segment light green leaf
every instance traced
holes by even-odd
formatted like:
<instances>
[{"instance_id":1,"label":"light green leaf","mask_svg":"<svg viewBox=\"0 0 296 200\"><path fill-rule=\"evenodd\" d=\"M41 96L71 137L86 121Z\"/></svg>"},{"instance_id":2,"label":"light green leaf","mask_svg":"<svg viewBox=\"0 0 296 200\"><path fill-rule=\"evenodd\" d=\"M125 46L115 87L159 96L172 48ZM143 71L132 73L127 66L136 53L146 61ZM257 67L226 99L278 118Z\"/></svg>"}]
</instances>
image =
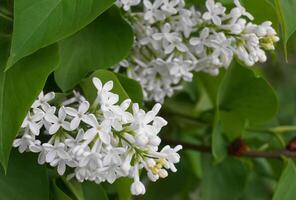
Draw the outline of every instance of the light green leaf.
<instances>
[{"instance_id":1,"label":"light green leaf","mask_svg":"<svg viewBox=\"0 0 296 200\"><path fill-rule=\"evenodd\" d=\"M113 7L105 12L94 21L76 34L60 42L60 49L61 61L60 66L55 73L55 79L60 88L64 91L71 89L77 84L90 72L100 69L105 69L116 64L129 54L133 41L133 33L131 28L127 22L120 16L120 11L115 7Z\"/></svg>"},{"instance_id":2,"label":"light green leaf","mask_svg":"<svg viewBox=\"0 0 296 200\"><path fill-rule=\"evenodd\" d=\"M49 200L49 187L47 174L45 166L42 166L37 163L37 159L35 155L27 153L21 154L16 151L12 152L11 158L9 161L8 170L6 176L4 173L0 173L0 187L1 199L6 200Z\"/></svg>"},{"instance_id":3,"label":"light green leaf","mask_svg":"<svg viewBox=\"0 0 296 200\"><path fill-rule=\"evenodd\" d=\"M241 1L248 12L250 12L254 17L254 23L255 23L259 24L264 22L265 21L271 21L273 24L273 26L276 30L278 27L278 19L276 11L274 5L268 0L259 0L261 1L255 0L241 0ZM265 10L264 11L264 12L261 11Z\"/></svg>"},{"instance_id":4,"label":"light green leaf","mask_svg":"<svg viewBox=\"0 0 296 200\"><path fill-rule=\"evenodd\" d=\"M296 176L296 169L295 165L292 160L288 160L288 163L286 167L281 176L276 189L275 193L273 197L273 200L294 200L296 196L295 184Z\"/></svg>"},{"instance_id":5,"label":"light green leaf","mask_svg":"<svg viewBox=\"0 0 296 200\"><path fill-rule=\"evenodd\" d=\"M201 185L201 196L203 200L215 200L219 199L224 200L235 200L239 199L240 195L244 190L247 180L248 172L246 168L239 160L233 159L228 158L228 159L219 164L213 165L212 161L209 156L205 156L203 160L203 177Z\"/></svg>"},{"instance_id":6,"label":"light green leaf","mask_svg":"<svg viewBox=\"0 0 296 200\"><path fill-rule=\"evenodd\" d=\"M20 59L33 53L39 49L45 47L71 35L81 29L93 20L114 3L114 0L14 0L14 26L10 56L7 63L6 69L10 68Z\"/></svg>"},{"instance_id":7,"label":"light green leaf","mask_svg":"<svg viewBox=\"0 0 296 200\"><path fill-rule=\"evenodd\" d=\"M217 112L215 117L212 134L212 153L217 163L222 161L227 155L227 146L224 140L223 135L223 125Z\"/></svg>"},{"instance_id":8,"label":"light green leaf","mask_svg":"<svg viewBox=\"0 0 296 200\"><path fill-rule=\"evenodd\" d=\"M275 2L275 7L278 15L279 21L281 25L282 31L283 41L285 50L286 58L287 56L287 44L288 40L291 36L296 30L296 20L293 18L295 18L296 6L296 0L274 0Z\"/></svg>"},{"instance_id":9,"label":"light green leaf","mask_svg":"<svg viewBox=\"0 0 296 200\"><path fill-rule=\"evenodd\" d=\"M257 77L255 73L251 70L241 66L237 64L234 64L228 69L219 89L218 102L219 111L225 113L220 117L227 116L227 121L230 121L229 117L233 116L234 122L240 119L242 120L241 125L244 126L247 122L251 124L260 124L266 122L274 117L277 112L278 108L278 102L277 97L274 91L267 81L261 77ZM237 132L237 136L242 133ZM232 123L227 123L230 125ZM237 127L238 129L242 127ZM232 129L233 133L235 131Z\"/></svg>"},{"instance_id":10,"label":"light green leaf","mask_svg":"<svg viewBox=\"0 0 296 200\"><path fill-rule=\"evenodd\" d=\"M7 164L12 143L17 134L22 122L25 117L27 112L35 99L42 89L48 76L58 64L58 49L56 45L42 49L34 54L21 60L12 68L6 72L4 72L5 62L7 60L9 49L9 40L0 38L0 44L0 114L0 160L4 168L6 169Z\"/></svg>"}]
</instances>

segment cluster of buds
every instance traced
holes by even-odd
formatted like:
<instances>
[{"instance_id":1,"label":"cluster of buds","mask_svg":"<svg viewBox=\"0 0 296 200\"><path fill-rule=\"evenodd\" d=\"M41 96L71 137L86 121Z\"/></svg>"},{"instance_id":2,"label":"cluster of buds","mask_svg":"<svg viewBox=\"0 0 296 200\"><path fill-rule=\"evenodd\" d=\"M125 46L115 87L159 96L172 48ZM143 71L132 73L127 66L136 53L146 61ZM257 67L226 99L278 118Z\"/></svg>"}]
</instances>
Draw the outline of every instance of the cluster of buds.
<instances>
[{"instance_id":1,"label":"cluster of buds","mask_svg":"<svg viewBox=\"0 0 296 200\"><path fill-rule=\"evenodd\" d=\"M179 145L174 148L167 146L159 150L161 140L158 134L162 128L168 123L162 118L157 115L161 107L161 104L156 104L151 111L147 112L139 108L139 104L133 103L130 110L131 100L127 99L119 104L119 96L111 91L113 87L112 80L104 84L97 78L93 78L93 82L97 90L97 95L96 99L92 105L82 96L75 92L75 96L64 101L60 107L53 106L49 103L56 97L54 92L46 94L41 93L36 101L34 102L23 123L18 138L14 140L13 146L17 148L22 153L28 151L38 153L38 163L43 164L47 163L53 167L57 167L57 172L61 175L65 174L67 169L68 178L75 178L81 182L88 180L99 183L106 181L112 183L117 179L121 177L129 177L134 179L131 189L132 194L137 195L145 193L145 185L140 181L139 170L146 170L149 178L154 181L160 178L165 178L168 174L167 170L176 171L175 164L179 162L180 158L178 152L182 147Z\"/></svg>"},{"instance_id":2,"label":"cluster of buds","mask_svg":"<svg viewBox=\"0 0 296 200\"><path fill-rule=\"evenodd\" d=\"M274 45L279 39L269 20L259 25L252 23L254 17L240 4L239 0L234 0L234 6L228 13L226 8L221 3L217 3L213 0L206 0L206 11L202 13L196 10L195 7L186 8L184 0L118 0L117 4L122 7L127 11L126 16L133 28L135 33L135 41L132 53L116 67L115 65L115 70L125 69L129 77L138 80L141 84L143 88L146 100L154 100L157 102L162 102L166 96L172 96L176 90L181 89L181 81L191 81L194 72L204 71L216 76L221 68L227 68L235 56L249 67L258 62L265 62L267 58L265 50L274 50Z\"/></svg>"}]
</instances>

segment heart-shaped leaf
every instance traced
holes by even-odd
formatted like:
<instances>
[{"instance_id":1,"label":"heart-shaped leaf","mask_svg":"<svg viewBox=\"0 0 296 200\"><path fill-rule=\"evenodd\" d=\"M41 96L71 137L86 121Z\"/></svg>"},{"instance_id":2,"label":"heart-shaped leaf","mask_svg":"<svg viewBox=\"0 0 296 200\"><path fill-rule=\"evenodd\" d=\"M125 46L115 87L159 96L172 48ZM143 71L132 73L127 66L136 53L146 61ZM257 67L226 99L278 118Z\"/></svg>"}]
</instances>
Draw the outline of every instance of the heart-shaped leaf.
<instances>
[{"instance_id":1,"label":"heart-shaped leaf","mask_svg":"<svg viewBox=\"0 0 296 200\"><path fill-rule=\"evenodd\" d=\"M0 160L5 169L6 168L12 143L17 134L22 122L25 117L27 112L35 99L43 88L43 87L48 76L58 64L58 60L59 58L57 45L47 47L30 56L23 59L8 71L4 72L5 65L9 52L9 40L7 39L0 38L0 111Z\"/></svg>"},{"instance_id":2,"label":"heart-shaped leaf","mask_svg":"<svg viewBox=\"0 0 296 200\"><path fill-rule=\"evenodd\" d=\"M126 56L127 56L132 46L133 40L133 33L131 28L127 22L121 18L119 8L113 7L107 11L86 27L74 35L60 42L60 51L61 59L60 66L55 73L55 79L60 88L64 91L71 89L83 79L90 72L100 69L105 69L116 64Z\"/></svg>"},{"instance_id":3,"label":"heart-shaped leaf","mask_svg":"<svg viewBox=\"0 0 296 200\"><path fill-rule=\"evenodd\" d=\"M31 54L41 48L45 47L71 35L79 30L88 24L114 3L114 0L14 0L14 26L10 56L7 63L6 69L12 67L17 61L26 56Z\"/></svg>"}]
</instances>

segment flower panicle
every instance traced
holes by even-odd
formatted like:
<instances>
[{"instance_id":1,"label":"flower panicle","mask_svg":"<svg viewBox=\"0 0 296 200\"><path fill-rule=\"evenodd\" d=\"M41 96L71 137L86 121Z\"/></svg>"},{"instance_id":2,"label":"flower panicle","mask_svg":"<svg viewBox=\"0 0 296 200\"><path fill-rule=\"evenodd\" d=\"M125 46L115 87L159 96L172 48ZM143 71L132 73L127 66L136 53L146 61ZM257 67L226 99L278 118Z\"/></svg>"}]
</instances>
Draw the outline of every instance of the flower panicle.
<instances>
[{"instance_id":1,"label":"flower panicle","mask_svg":"<svg viewBox=\"0 0 296 200\"><path fill-rule=\"evenodd\" d=\"M64 175L67 169L67 174L69 178L75 177L78 181L82 182L87 180L99 183L106 181L112 183L117 179L121 177L129 177L134 179L131 189L132 194L137 195L144 194L146 190L144 184L140 181L139 170L145 169L149 178L154 181L160 178L165 178L168 174L168 170L176 171L175 164L179 162L180 158L178 152L181 148L181 145L174 148L166 146L159 151L158 147L162 141L158 135L163 126L167 125L167 121L157 115L161 107L161 104L156 104L150 111L146 112L139 108L139 104L133 103L128 98L119 104L119 96L111 91L114 83L110 81L104 84L97 78L93 78L93 83L97 90L97 95L96 99L92 105L82 96L76 92L74 96L64 101L60 107L53 106L49 103L55 98L55 94L52 92L45 94L42 91L38 98L33 104L22 124L19 137L14 140L13 145L22 153L27 151L39 154L38 159L38 164L43 164L48 163L51 167L56 167L59 175ZM128 109L131 108L132 112Z\"/></svg>"},{"instance_id":2,"label":"flower panicle","mask_svg":"<svg viewBox=\"0 0 296 200\"><path fill-rule=\"evenodd\" d=\"M153 100L157 102L163 102L166 96L170 97L178 90L182 89L181 81L192 81L193 73L202 71L214 75L218 75L221 68L228 68L234 57L235 57L247 66L252 66L259 62L264 62L267 60L266 51L275 49L274 44L280 40L270 21L263 22L262 24L257 24L253 23L254 17L240 4L239 0L234 0L234 7L228 11L222 4L213 0L207 0L205 5L206 9L204 12L200 12L194 7L187 8L184 0L117 0L117 5L127 11L126 15L135 32L135 43L131 55L113 68L116 70L122 68L126 69L128 76L139 81L142 86L146 100ZM133 9L136 5L140 8Z\"/></svg>"}]
</instances>

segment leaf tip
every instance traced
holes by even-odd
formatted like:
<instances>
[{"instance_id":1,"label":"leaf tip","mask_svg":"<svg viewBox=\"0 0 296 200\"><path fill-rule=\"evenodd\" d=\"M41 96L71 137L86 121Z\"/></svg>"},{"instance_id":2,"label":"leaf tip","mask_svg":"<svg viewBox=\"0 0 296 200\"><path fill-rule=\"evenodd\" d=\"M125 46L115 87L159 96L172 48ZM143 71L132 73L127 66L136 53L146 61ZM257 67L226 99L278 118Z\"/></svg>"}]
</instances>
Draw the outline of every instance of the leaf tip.
<instances>
[{"instance_id":1,"label":"leaf tip","mask_svg":"<svg viewBox=\"0 0 296 200\"><path fill-rule=\"evenodd\" d=\"M8 72L6 71L12 67L14 63L12 58L11 55L8 59L8 60L5 67L4 72Z\"/></svg>"}]
</instances>

